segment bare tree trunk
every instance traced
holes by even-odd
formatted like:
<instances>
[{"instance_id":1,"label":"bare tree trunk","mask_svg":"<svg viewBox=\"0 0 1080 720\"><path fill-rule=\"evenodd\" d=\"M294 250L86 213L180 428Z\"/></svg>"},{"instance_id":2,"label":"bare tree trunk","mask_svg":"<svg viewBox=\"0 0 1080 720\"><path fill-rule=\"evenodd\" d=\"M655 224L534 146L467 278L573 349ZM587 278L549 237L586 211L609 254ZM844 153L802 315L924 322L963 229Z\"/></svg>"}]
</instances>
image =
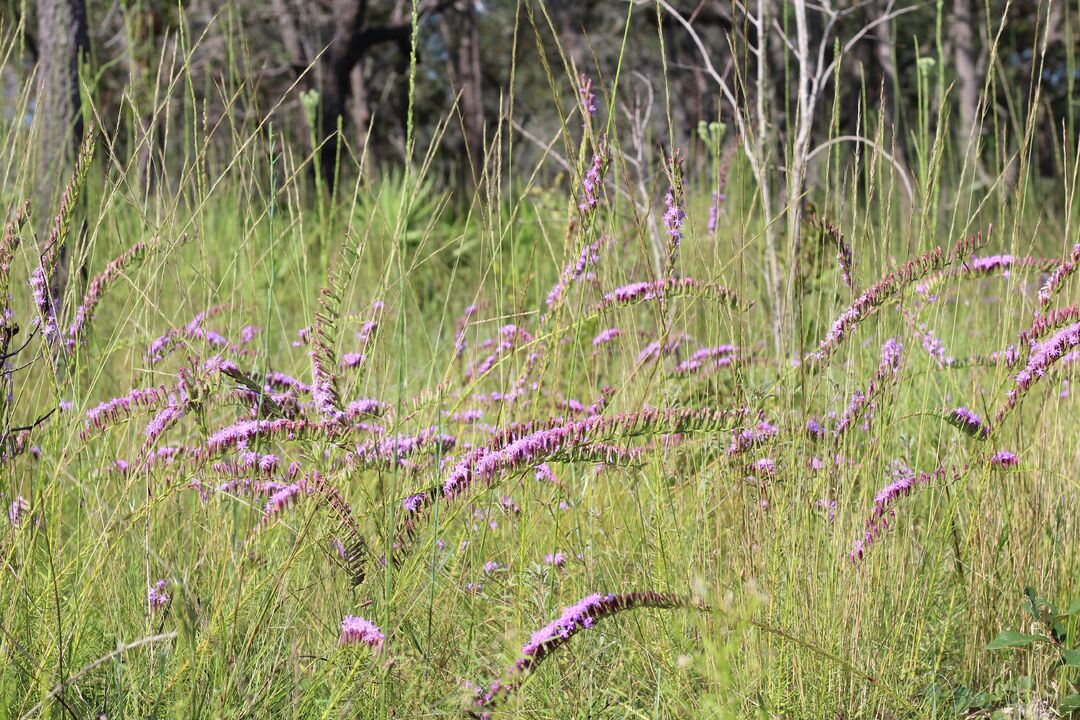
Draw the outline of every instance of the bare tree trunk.
<instances>
[{"instance_id":1,"label":"bare tree trunk","mask_svg":"<svg viewBox=\"0 0 1080 720\"><path fill-rule=\"evenodd\" d=\"M59 196L65 178L78 151L84 131L79 80L79 61L89 50L86 10L84 0L39 0L37 17L39 57L37 73L40 91L34 119L38 127L38 170L36 191L39 222L48 222L51 217L50 210ZM60 301L67 281L69 257L67 245L60 248L55 272L50 280L52 297Z\"/></svg>"},{"instance_id":2,"label":"bare tree trunk","mask_svg":"<svg viewBox=\"0 0 1080 720\"><path fill-rule=\"evenodd\" d=\"M369 123L371 119L371 111L369 105L367 86L364 70L365 63L361 61L352 70L350 80L352 94L349 104L350 121L352 125L358 145L362 144L367 135Z\"/></svg>"},{"instance_id":3,"label":"bare tree trunk","mask_svg":"<svg viewBox=\"0 0 1080 720\"><path fill-rule=\"evenodd\" d=\"M801 252L801 207L813 117L813 105L810 95L811 65L809 53L809 34L805 0L793 0L796 30L797 72L797 100L794 138L787 173L788 186L787 197L787 227L790 250L788 286L786 296L786 316L791 322L791 326L796 335L794 349L799 351L802 338L801 317L801 293L799 289Z\"/></svg>"},{"instance_id":4,"label":"bare tree trunk","mask_svg":"<svg viewBox=\"0 0 1080 720\"><path fill-rule=\"evenodd\" d=\"M473 189L484 161L484 144L485 118L482 91L482 80L479 57L479 31L473 2L465 2L461 8L452 13L443 13L441 26L444 42L449 50L447 63L454 93L460 95L458 106L462 123L464 151L461 168L461 184L467 191Z\"/></svg>"},{"instance_id":5,"label":"bare tree trunk","mask_svg":"<svg viewBox=\"0 0 1080 720\"><path fill-rule=\"evenodd\" d=\"M774 348L779 358L782 354L783 336L782 301L780 297L780 274L776 246L776 237L769 180L769 161L768 157L770 144L769 122L766 96L769 91L768 68L769 0L758 0L756 23L756 56L757 78L756 87L757 141L756 178L762 205L766 251L766 289L773 304L772 315Z\"/></svg>"},{"instance_id":6,"label":"bare tree trunk","mask_svg":"<svg viewBox=\"0 0 1080 720\"><path fill-rule=\"evenodd\" d=\"M339 119L344 115L352 90L352 71L372 46L384 42L395 42L403 45L403 52L407 54L411 41L411 25L405 24L366 27L367 0L334 0L335 34L324 56L322 77L320 83L320 110L318 139L321 144L320 157L320 171L328 187L332 188L337 177L340 142L338 131Z\"/></svg>"},{"instance_id":7,"label":"bare tree trunk","mask_svg":"<svg viewBox=\"0 0 1080 720\"><path fill-rule=\"evenodd\" d=\"M954 69L956 74L958 93L958 127L964 154L965 173L973 173L977 171L978 155L976 147L979 133L976 122L979 89L975 64L974 29L974 17L972 7L972 0L954 0L952 20L952 35L954 47Z\"/></svg>"},{"instance_id":8,"label":"bare tree trunk","mask_svg":"<svg viewBox=\"0 0 1080 720\"><path fill-rule=\"evenodd\" d=\"M898 114L896 104L895 91L897 87L898 79L891 28L891 21L877 23L873 28L874 42L874 54L881 74L884 90L885 114L888 119L892 135L898 144L902 141L898 131ZM872 9L879 17L891 11L891 0L878 0ZM871 24L872 18L866 17L866 24Z\"/></svg>"}]
</instances>

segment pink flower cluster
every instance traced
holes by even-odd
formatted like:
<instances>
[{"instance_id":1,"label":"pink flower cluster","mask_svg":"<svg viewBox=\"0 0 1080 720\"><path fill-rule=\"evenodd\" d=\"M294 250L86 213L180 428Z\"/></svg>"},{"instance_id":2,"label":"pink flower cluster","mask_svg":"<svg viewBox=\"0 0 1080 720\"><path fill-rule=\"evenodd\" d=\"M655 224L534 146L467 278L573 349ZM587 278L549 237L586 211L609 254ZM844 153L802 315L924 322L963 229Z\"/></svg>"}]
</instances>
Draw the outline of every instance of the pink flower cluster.
<instances>
[{"instance_id":1,"label":"pink flower cluster","mask_svg":"<svg viewBox=\"0 0 1080 720\"><path fill-rule=\"evenodd\" d=\"M948 422L962 431L967 434L978 439L984 439L989 435L990 429L974 411L962 406L951 410L947 416Z\"/></svg>"},{"instance_id":2,"label":"pink flower cluster","mask_svg":"<svg viewBox=\"0 0 1080 720\"><path fill-rule=\"evenodd\" d=\"M616 327L612 327L603 330L592 339L592 345L595 347L599 347L613 341L621 335L620 329Z\"/></svg>"},{"instance_id":3,"label":"pink flower cluster","mask_svg":"<svg viewBox=\"0 0 1080 720\"><path fill-rule=\"evenodd\" d=\"M1074 323L1063 328L1050 338L1032 349L1025 367L1017 374L1014 387L1009 391L1006 403L998 413L995 420L998 424L1013 410L1034 384L1045 375L1051 366L1080 344L1080 323Z\"/></svg>"},{"instance_id":4,"label":"pink flower cluster","mask_svg":"<svg viewBox=\"0 0 1080 720\"><path fill-rule=\"evenodd\" d=\"M345 645L365 644L377 653L382 651L384 644L384 636L382 632L375 624L360 616L346 615L341 624L340 644Z\"/></svg>"},{"instance_id":5,"label":"pink flower cluster","mask_svg":"<svg viewBox=\"0 0 1080 720\"><path fill-rule=\"evenodd\" d=\"M604 294L603 299L593 308L594 312L604 312L616 307L646 301L692 294L717 300L732 307L741 307L737 293L727 287L713 283L703 283L688 277L684 278L669 277L661 280L638 282L623 286Z\"/></svg>"},{"instance_id":6,"label":"pink flower cluster","mask_svg":"<svg viewBox=\"0 0 1080 720\"><path fill-rule=\"evenodd\" d=\"M83 434L84 438L90 433L92 428L100 431L113 424L129 417L135 409L154 409L170 401L170 394L165 385L143 389L135 388L126 395L103 402L86 412L86 419Z\"/></svg>"},{"instance_id":7,"label":"pink flower cluster","mask_svg":"<svg viewBox=\"0 0 1080 720\"><path fill-rule=\"evenodd\" d=\"M735 360L734 354L738 352L738 346L728 344L714 347L699 348L690 358L679 363L673 371L675 375L687 375L695 373L705 368L717 368L731 366Z\"/></svg>"},{"instance_id":8,"label":"pink flower cluster","mask_svg":"<svg viewBox=\"0 0 1080 720\"><path fill-rule=\"evenodd\" d=\"M518 687L526 674L536 667L546 657L580 631L590 628L599 620L627 610L645 607L667 609L689 605L684 599L666 593L650 592L635 592L624 594L592 594L565 608L559 617L532 634L529 641L522 646L520 656L505 672L505 682L496 681L488 688L477 688L470 712L473 716L488 717L488 713L495 705L509 697Z\"/></svg>"},{"instance_id":9,"label":"pink flower cluster","mask_svg":"<svg viewBox=\"0 0 1080 720\"><path fill-rule=\"evenodd\" d=\"M1080 243L1076 243L1069 257L1056 268L1038 292L1038 298L1040 305L1044 307L1048 305L1080 262Z\"/></svg>"},{"instance_id":10,"label":"pink flower cluster","mask_svg":"<svg viewBox=\"0 0 1080 720\"><path fill-rule=\"evenodd\" d=\"M165 579L160 579L148 588L147 601L151 612L155 612L160 610L167 606L171 598L166 591L167 583Z\"/></svg>"},{"instance_id":11,"label":"pink flower cluster","mask_svg":"<svg viewBox=\"0 0 1080 720\"><path fill-rule=\"evenodd\" d=\"M9 523L12 527L16 527L20 525L23 518L30 512L30 504L22 495L14 497L16 498L10 503L8 517Z\"/></svg>"},{"instance_id":12,"label":"pink flower cluster","mask_svg":"<svg viewBox=\"0 0 1080 720\"><path fill-rule=\"evenodd\" d=\"M879 491L870 514L865 523L865 532L855 543L849 557L853 563L861 560L880 535L888 526L891 518L895 513L894 505L899 499L912 493L917 486L929 484L944 478L947 470L942 466L928 473L924 472L917 473L897 462L893 471L894 480Z\"/></svg>"}]
</instances>

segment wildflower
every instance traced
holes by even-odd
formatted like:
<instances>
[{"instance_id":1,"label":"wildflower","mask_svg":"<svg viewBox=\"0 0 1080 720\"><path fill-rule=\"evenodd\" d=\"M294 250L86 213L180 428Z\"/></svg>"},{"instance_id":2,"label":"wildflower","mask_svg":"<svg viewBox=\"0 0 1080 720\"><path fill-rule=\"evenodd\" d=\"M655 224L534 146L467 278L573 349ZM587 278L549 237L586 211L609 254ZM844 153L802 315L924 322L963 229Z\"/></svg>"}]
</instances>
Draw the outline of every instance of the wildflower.
<instances>
[{"instance_id":1,"label":"wildflower","mask_svg":"<svg viewBox=\"0 0 1080 720\"><path fill-rule=\"evenodd\" d=\"M485 574L490 574L500 569L500 564L496 561L487 561L484 566L484 570Z\"/></svg>"},{"instance_id":2,"label":"wildflower","mask_svg":"<svg viewBox=\"0 0 1080 720\"><path fill-rule=\"evenodd\" d=\"M150 422L145 429L146 440L148 444L152 443L172 425L183 414L177 405L170 404L161 410Z\"/></svg>"},{"instance_id":3,"label":"wildflower","mask_svg":"<svg viewBox=\"0 0 1080 720\"><path fill-rule=\"evenodd\" d=\"M592 346L597 347L609 343L618 337L622 333L617 327L612 327L602 331L592 339Z\"/></svg>"},{"instance_id":4,"label":"wildflower","mask_svg":"<svg viewBox=\"0 0 1080 720\"><path fill-rule=\"evenodd\" d=\"M938 248L910 260L888 274L866 290L836 319L819 345L818 350L810 354L807 358L821 362L827 360L847 335L855 329L858 324L875 310L904 289L930 273L940 269L964 254L972 247L982 243L982 234L957 243L948 255Z\"/></svg>"},{"instance_id":5,"label":"wildflower","mask_svg":"<svg viewBox=\"0 0 1080 720\"><path fill-rule=\"evenodd\" d=\"M700 282L688 277L682 278L669 277L662 280L639 282L623 286L604 294L600 302L594 306L593 312L604 312L619 306L634 304L640 302L688 295L699 296L717 300L734 308L744 308L736 293L727 287L718 284Z\"/></svg>"},{"instance_id":6,"label":"wildflower","mask_svg":"<svg viewBox=\"0 0 1080 720\"><path fill-rule=\"evenodd\" d=\"M170 597L165 590L168 582L164 579L160 579L148 588L148 604L151 612L155 612L165 607L170 602Z\"/></svg>"},{"instance_id":7,"label":"wildflower","mask_svg":"<svg viewBox=\"0 0 1080 720\"><path fill-rule=\"evenodd\" d=\"M354 369L366 360L366 355L359 353L346 353L342 356L341 365L343 368Z\"/></svg>"},{"instance_id":8,"label":"wildflower","mask_svg":"<svg viewBox=\"0 0 1080 720\"><path fill-rule=\"evenodd\" d=\"M295 483L286 486L274 493L267 501L264 507L264 518L268 520L273 517L280 514L293 505L301 491L301 487L299 483Z\"/></svg>"},{"instance_id":9,"label":"wildflower","mask_svg":"<svg viewBox=\"0 0 1080 720\"><path fill-rule=\"evenodd\" d=\"M557 480L548 463L542 463L534 467L536 480L548 482L553 484L557 484Z\"/></svg>"},{"instance_id":10,"label":"wildflower","mask_svg":"<svg viewBox=\"0 0 1080 720\"><path fill-rule=\"evenodd\" d=\"M924 472L917 473L899 463L895 463L893 471L894 480L883 488L877 495L870 515L865 522L865 533L857 539L849 556L853 563L861 560L870 547L888 526L889 520L894 513L894 506L897 500L912 493L916 487L944 478L947 470L942 466L928 473Z\"/></svg>"},{"instance_id":11,"label":"wildflower","mask_svg":"<svg viewBox=\"0 0 1080 720\"><path fill-rule=\"evenodd\" d=\"M978 415L966 407L961 406L951 410L947 417L948 422L962 431L971 436L980 439L984 439L989 435L990 428L986 426Z\"/></svg>"},{"instance_id":12,"label":"wildflower","mask_svg":"<svg viewBox=\"0 0 1080 720\"><path fill-rule=\"evenodd\" d=\"M1037 383L1056 362L1065 358L1068 352L1080 344L1080 323L1075 323L1059 330L1056 334L1033 349L1026 365L1016 376L1015 385L1008 393L1007 401L995 418L995 422L1000 423L1028 392L1033 385Z\"/></svg>"},{"instance_id":13,"label":"wildflower","mask_svg":"<svg viewBox=\"0 0 1080 720\"><path fill-rule=\"evenodd\" d=\"M384 643L384 636L381 630L375 625L361 616L346 615L341 624L340 644L345 645L363 644L368 646L376 653L381 653Z\"/></svg>"},{"instance_id":14,"label":"wildflower","mask_svg":"<svg viewBox=\"0 0 1080 720\"><path fill-rule=\"evenodd\" d=\"M545 556L545 564L557 568L562 568L566 561L565 555L561 552L555 552L554 554L550 553Z\"/></svg>"},{"instance_id":15,"label":"wildflower","mask_svg":"<svg viewBox=\"0 0 1080 720\"><path fill-rule=\"evenodd\" d=\"M1064 261L1053 272L1038 292L1038 299L1041 306L1046 307L1064 284L1080 262L1080 242L1074 246L1069 258Z\"/></svg>"},{"instance_id":16,"label":"wildflower","mask_svg":"<svg viewBox=\"0 0 1080 720\"><path fill-rule=\"evenodd\" d=\"M584 111L590 117L596 114L597 109L596 98L592 88L592 82L590 78L583 73L579 75L579 86L578 93L581 100Z\"/></svg>"},{"instance_id":17,"label":"wildflower","mask_svg":"<svg viewBox=\"0 0 1080 720\"><path fill-rule=\"evenodd\" d=\"M663 219L666 231L670 239L669 250L669 269L674 266L683 234L683 226L685 219L685 212L683 208L685 200L683 196L681 158L677 150L670 161L670 185L665 198L666 209Z\"/></svg>"},{"instance_id":18,"label":"wildflower","mask_svg":"<svg viewBox=\"0 0 1080 720\"><path fill-rule=\"evenodd\" d=\"M598 205L603 187L603 181L607 166L608 154L606 145L602 140L598 150L594 155L591 166L582 181L582 198L578 208L583 212L588 212L594 209Z\"/></svg>"},{"instance_id":19,"label":"wildflower","mask_svg":"<svg viewBox=\"0 0 1080 720\"><path fill-rule=\"evenodd\" d=\"M826 511L828 520L831 524L835 519L835 513L837 505L837 501L824 498L816 500L814 504L815 508Z\"/></svg>"},{"instance_id":20,"label":"wildflower","mask_svg":"<svg viewBox=\"0 0 1080 720\"><path fill-rule=\"evenodd\" d=\"M775 474L775 462L769 458L761 458L753 463L752 467L752 471L758 475L763 479L772 478Z\"/></svg>"},{"instance_id":21,"label":"wildflower","mask_svg":"<svg viewBox=\"0 0 1080 720\"><path fill-rule=\"evenodd\" d=\"M990 465L998 467L1015 467L1018 463L1018 457L1012 452L1005 450L1001 450L994 454L990 459Z\"/></svg>"},{"instance_id":22,"label":"wildflower","mask_svg":"<svg viewBox=\"0 0 1080 720\"><path fill-rule=\"evenodd\" d=\"M564 609L560 616L533 634L528 642L522 646L519 658L506 670L503 681L496 681L487 688L475 688L475 694L470 712L483 713L489 711L496 705L510 696L519 686L527 674L548 656L580 631L594 626L597 621L626 610L649 607L668 609L687 605L687 601L668 594L653 592L637 592L620 595L593 594Z\"/></svg>"},{"instance_id":23,"label":"wildflower","mask_svg":"<svg viewBox=\"0 0 1080 720\"><path fill-rule=\"evenodd\" d=\"M714 235L717 228L718 218L721 205L726 201L726 197L723 193L717 192L713 192L707 225L707 230L710 235Z\"/></svg>"},{"instance_id":24,"label":"wildflower","mask_svg":"<svg viewBox=\"0 0 1080 720\"><path fill-rule=\"evenodd\" d=\"M14 498L9 507L9 512L8 516L10 525L15 528L20 525L23 519L30 510L30 503L21 495Z\"/></svg>"}]
</instances>

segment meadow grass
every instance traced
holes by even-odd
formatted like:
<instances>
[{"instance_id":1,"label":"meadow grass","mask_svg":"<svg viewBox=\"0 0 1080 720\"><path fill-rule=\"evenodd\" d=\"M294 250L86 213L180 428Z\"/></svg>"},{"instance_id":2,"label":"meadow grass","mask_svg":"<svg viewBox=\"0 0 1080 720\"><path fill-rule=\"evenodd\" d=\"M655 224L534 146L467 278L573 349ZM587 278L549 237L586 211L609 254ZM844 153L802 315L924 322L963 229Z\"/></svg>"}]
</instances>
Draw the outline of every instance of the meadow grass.
<instances>
[{"instance_id":1,"label":"meadow grass","mask_svg":"<svg viewBox=\"0 0 1080 720\"><path fill-rule=\"evenodd\" d=\"M986 650L1002 629L1049 632L1024 611L1025 586L1064 609L1080 593L1078 455L1070 356L1053 365L1002 423L994 422L1022 365L993 360L1043 311L1036 294L1076 242L1076 148L1066 143L1060 185L1047 186L1023 163L1008 181L1003 160L983 185L960 173L941 114L936 135L917 138L911 200L880 153L838 146L823 157L809 183L818 215L843 229L855 263L849 288L837 264L833 237L807 216L798 277L798 327L788 327L781 355L774 350L772 317L778 301L764 290L761 211L741 153L733 156L715 231L707 228L720 148L687 148L685 223L674 262L665 226L662 156L635 167L626 127L562 116L552 153L527 153L505 117L474 199L447 192L431 171L440 160L437 140L396 173L366 167L329 197L311 188L308 150L285 141L269 120L226 117L218 127L204 126L184 93L165 93L160 108L186 120L161 159L164 172L142 185L133 168L109 153L110 124L101 119L95 158L67 244L91 277L138 240L154 243L109 289L86 333L70 350L38 333L13 362L5 429L28 424L66 402L15 448L14 436L0 467L5 508L21 497L28 507L0 531L0 704L9 716L455 717L474 705L474 688L506 679L531 634L592 593L664 592L678 607L626 609L567 640L490 711L507 717L949 717L1076 694L1076 670L1047 641L1016 652ZM358 368L328 367L342 404L371 397L383 403L378 417L338 419L309 390L276 399L321 428L296 437L252 436L244 450L280 459L273 472L213 465L243 459L239 448L208 458L207 439L267 404L215 369L223 358L258 380L271 370L314 380L311 354L364 352ZM667 421L612 424L557 453L499 467L458 494L433 493L408 534L402 499L439 486L469 453L518 423L554 418L554 428L651 408L737 410L746 414L681 428ZM864 291L910 258L982 232L977 257L1007 254L1048 260L971 273L972 252L904 284L852 329L826 362L810 358L836 319ZM6 214L33 195L26 149L34 132L23 111L3 118L0 199ZM36 312L27 283L54 208L35 208L10 271L19 342L31 331ZM698 290L599 310L604 293L637 281L685 277L734 289L738 308ZM851 559L883 487L914 472L947 470L898 499L865 557ZM87 413L100 403L146 386L166 385L173 396L85 434ZM880 353L889 338L903 344L902 360L878 377L872 405L840 436L838 418L879 371ZM603 135L611 159L595 209L581 209L583 178ZM380 647L341 642L341 624L349 614L374 622L385 638ZM995 423L986 440L959 432L943 416L960 405ZM731 366L679 372L698 348L738 346ZM544 301L589 243L598 243L584 273L550 307ZM175 350L154 362L147 353L155 339L221 308L177 338ZM397 453L392 438L431 429L454 438ZM291 481L286 468L294 461L297 500L272 514L268 497ZM738 432L764 421L778 430L732 453ZM168 402L183 415L147 443L148 426ZM310 476L315 471L351 508L352 529ZM59 313L70 322L83 289L76 275ZM299 334L321 311L324 348ZM1076 280L1067 281L1050 307L1076 305ZM337 544L365 538L362 557L343 557ZM550 71L553 86L574 93L574 74ZM598 441L634 454L604 463ZM1019 456L1015 467L989 462L999 450ZM284 485L257 493L241 483L274 480ZM805 430L811 417L825 428L820 439ZM609 327L620 334L610 343L592 340ZM556 482L536 476L545 459Z\"/></svg>"}]
</instances>

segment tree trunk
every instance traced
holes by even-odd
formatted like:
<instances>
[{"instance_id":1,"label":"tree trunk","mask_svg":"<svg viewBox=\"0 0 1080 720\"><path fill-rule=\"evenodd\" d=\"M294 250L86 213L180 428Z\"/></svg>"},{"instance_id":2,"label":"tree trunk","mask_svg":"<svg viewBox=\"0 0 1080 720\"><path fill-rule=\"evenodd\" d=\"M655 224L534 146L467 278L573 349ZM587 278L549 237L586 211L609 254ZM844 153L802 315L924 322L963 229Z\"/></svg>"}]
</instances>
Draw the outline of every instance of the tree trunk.
<instances>
[{"instance_id":1,"label":"tree trunk","mask_svg":"<svg viewBox=\"0 0 1080 720\"><path fill-rule=\"evenodd\" d=\"M972 9L972 0L955 0L953 5L952 28L952 35L954 46L954 68L956 75L958 94L958 127L965 166L965 172L970 178L977 169L978 158L977 147L979 132L976 120L979 89L975 64L974 27L974 17Z\"/></svg>"},{"instance_id":2,"label":"tree trunk","mask_svg":"<svg viewBox=\"0 0 1080 720\"><path fill-rule=\"evenodd\" d=\"M340 139L338 132L339 119L344 115L352 92L352 71L373 45L385 42L398 42L407 54L411 41L411 26L406 24L366 27L367 0L334 0L335 35L324 56L320 86L320 110L318 139L321 144L319 169L328 188L332 188L338 174Z\"/></svg>"},{"instance_id":3,"label":"tree trunk","mask_svg":"<svg viewBox=\"0 0 1080 720\"><path fill-rule=\"evenodd\" d=\"M51 223L51 211L55 206L80 145L84 131L79 80L79 61L89 50L86 10L84 0L38 0L38 67L39 97L35 112L35 122L38 127L38 172L36 182L37 211L38 223ZM60 248L55 272L50 280L52 296L60 303L66 285L69 253L66 244ZM38 232L43 238L48 236L46 229Z\"/></svg>"}]
</instances>

